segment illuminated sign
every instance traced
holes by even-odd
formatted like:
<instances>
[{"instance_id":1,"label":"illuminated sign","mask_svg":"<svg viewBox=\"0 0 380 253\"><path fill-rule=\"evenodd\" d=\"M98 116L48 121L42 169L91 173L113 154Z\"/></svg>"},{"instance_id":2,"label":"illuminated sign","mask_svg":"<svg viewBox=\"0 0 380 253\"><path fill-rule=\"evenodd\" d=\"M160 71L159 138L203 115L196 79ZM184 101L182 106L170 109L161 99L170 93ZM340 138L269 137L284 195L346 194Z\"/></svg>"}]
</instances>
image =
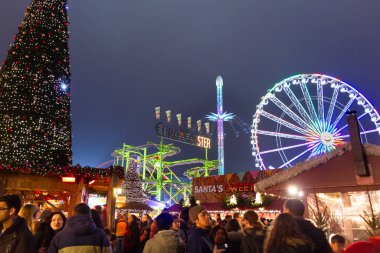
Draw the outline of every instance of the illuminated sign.
<instances>
[{"instance_id":1,"label":"illuminated sign","mask_svg":"<svg viewBox=\"0 0 380 253\"><path fill-rule=\"evenodd\" d=\"M62 177L62 182L76 183L74 182L76 182L76 178L74 177Z\"/></svg>"},{"instance_id":2,"label":"illuminated sign","mask_svg":"<svg viewBox=\"0 0 380 253\"><path fill-rule=\"evenodd\" d=\"M163 123L158 123L155 128L156 134L161 137L188 144L197 146L203 148L210 149L211 147L211 142L210 138L199 136L194 135L187 131L181 131L176 129L172 129L163 125Z\"/></svg>"}]
</instances>

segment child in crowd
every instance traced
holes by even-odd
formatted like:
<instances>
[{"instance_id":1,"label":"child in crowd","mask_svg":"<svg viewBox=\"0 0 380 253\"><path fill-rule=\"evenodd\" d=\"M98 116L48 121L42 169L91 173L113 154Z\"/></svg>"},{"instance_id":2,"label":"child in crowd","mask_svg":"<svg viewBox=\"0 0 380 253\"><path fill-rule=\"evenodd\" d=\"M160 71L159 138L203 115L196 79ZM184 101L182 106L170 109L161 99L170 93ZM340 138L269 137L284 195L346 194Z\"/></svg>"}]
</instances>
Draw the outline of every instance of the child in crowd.
<instances>
[{"instance_id":1,"label":"child in crowd","mask_svg":"<svg viewBox=\"0 0 380 253\"><path fill-rule=\"evenodd\" d=\"M343 236L336 234L332 236L330 240L330 245L333 251L333 253L342 253L344 249L345 243L345 238Z\"/></svg>"}]
</instances>

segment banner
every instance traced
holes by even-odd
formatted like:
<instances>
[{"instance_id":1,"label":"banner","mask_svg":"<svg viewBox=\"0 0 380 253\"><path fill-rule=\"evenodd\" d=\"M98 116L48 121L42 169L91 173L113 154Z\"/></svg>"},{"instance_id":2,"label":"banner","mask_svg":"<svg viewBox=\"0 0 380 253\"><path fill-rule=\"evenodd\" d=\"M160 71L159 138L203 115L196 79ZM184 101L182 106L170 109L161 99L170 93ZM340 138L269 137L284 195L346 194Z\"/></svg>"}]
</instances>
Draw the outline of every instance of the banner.
<instances>
[{"instance_id":1,"label":"banner","mask_svg":"<svg viewBox=\"0 0 380 253\"><path fill-rule=\"evenodd\" d=\"M159 121L160 119L160 107L155 107L155 111L156 119L157 120Z\"/></svg>"},{"instance_id":2,"label":"banner","mask_svg":"<svg viewBox=\"0 0 380 253\"><path fill-rule=\"evenodd\" d=\"M178 122L178 126L181 127L182 119L182 114L178 114L176 115Z\"/></svg>"},{"instance_id":3,"label":"banner","mask_svg":"<svg viewBox=\"0 0 380 253\"><path fill-rule=\"evenodd\" d=\"M197 122L198 132L201 132L202 122L203 121L199 120Z\"/></svg>"},{"instance_id":4,"label":"banner","mask_svg":"<svg viewBox=\"0 0 380 253\"><path fill-rule=\"evenodd\" d=\"M211 133L210 132L210 124L211 123L207 122L205 123L206 133L207 134Z\"/></svg>"},{"instance_id":5,"label":"banner","mask_svg":"<svg viewBox=\"0 0 380 253\"><path fill-rule=\"evenodd\" d=\"M191 129L191 117L188 117L187 120L187 128L190 129Z\"/></svg>"},{"instance_id":6,"label":"banner","mask_svg":"<svg viewBox=\"0 0 380 253\"><path fill-rule=\"evenodd\" d=\"M166 112L167 122L170 123L171 121L171 110L167 110Z\"/></svg>"},{"instance_id":7,"label":"banner","mask_svg":"<svg viewBox=\"0 0 380 253\"><path fill-rule=\"evenodd\" d=\"M274 174L279 172L280 170L274 171L253 171L222 175L205 177L193 178L193 184L192 193L194 197L202 203L219 203L223 201L226 196L237 195L242 194L255 196L254 187L255 183Z\"/></svg>"}]
</instances>

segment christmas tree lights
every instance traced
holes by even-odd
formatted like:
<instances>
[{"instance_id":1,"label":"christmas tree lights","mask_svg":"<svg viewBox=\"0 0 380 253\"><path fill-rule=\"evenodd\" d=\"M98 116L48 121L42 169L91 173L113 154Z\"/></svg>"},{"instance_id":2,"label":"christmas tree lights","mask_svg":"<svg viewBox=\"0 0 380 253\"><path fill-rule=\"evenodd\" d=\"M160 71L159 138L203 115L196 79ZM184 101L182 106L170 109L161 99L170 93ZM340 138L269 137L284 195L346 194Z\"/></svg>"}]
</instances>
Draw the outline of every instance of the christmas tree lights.
<instances>
[{"instance_id":1,"label":"christmas tree lights","mask_svg":"<svg viewBox=\"0 0 380 253\"><path fill-rule=\"evenodd\" d=\"M138 169L138 165L135 161L130 161L130 165L128 170L124 175L124 179L123 187L125 191L126 199L127 203L145 203L146 199L146 195L142 187L142 182L140 178L139 179Z\"/></svg>"},{"instance_id":2,"label":"christmas tree lights","mask_svg":"<svg viewBox=\"0 0 380 253\"><path fill-rule=\"evenodd\" d=\"M3 65L0 70L0 163L14 166L43 164L48 165L70 165L72 161L71 142L70 93L70 74L68 40L68 25L66 0L33 0L26 12L24 20L20 26Z\"/></svg>"}]
</instances>

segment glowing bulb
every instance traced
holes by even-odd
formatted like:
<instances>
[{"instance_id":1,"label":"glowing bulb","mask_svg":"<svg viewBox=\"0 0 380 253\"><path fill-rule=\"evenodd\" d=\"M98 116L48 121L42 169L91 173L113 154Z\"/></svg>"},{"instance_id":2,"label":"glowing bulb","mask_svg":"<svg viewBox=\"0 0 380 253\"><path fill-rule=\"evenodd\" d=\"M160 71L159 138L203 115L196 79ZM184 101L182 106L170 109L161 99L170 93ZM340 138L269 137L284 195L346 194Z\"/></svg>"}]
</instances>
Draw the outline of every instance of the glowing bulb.
<instances>
[{"instance_id":1,"label":"glowing bulb","mask_svg":"<svg viewBox=\"0 0 380 253\"><path fill-rule=\"evenodd\" d=\"M60 86L62 89L62 90L66 91L68 87L68 85L62 82L60 85Z\"/></svg>"},{"instance_id":2,"label":"glowing bulb","mask_svg":"<svg viewBox=\"0 0 380 253\"><path fill-rule=\"evenodd\" d=\"M216 86L218 87L222 87L223 85L223 80L221 76L219 75L216 80Z\"/></svg>"},{"instance_id":3,"label":"glowing bulb","mask_svg":"<svg viewBox=\"0 0 380 253\"><path fill-rule=\"evenodd\" d=\"M292 185L293 186L289 186L288 189L288 193L291 195L297 195L298 191L298 188L296 186Z\"/></svg>"}]
</instances>

